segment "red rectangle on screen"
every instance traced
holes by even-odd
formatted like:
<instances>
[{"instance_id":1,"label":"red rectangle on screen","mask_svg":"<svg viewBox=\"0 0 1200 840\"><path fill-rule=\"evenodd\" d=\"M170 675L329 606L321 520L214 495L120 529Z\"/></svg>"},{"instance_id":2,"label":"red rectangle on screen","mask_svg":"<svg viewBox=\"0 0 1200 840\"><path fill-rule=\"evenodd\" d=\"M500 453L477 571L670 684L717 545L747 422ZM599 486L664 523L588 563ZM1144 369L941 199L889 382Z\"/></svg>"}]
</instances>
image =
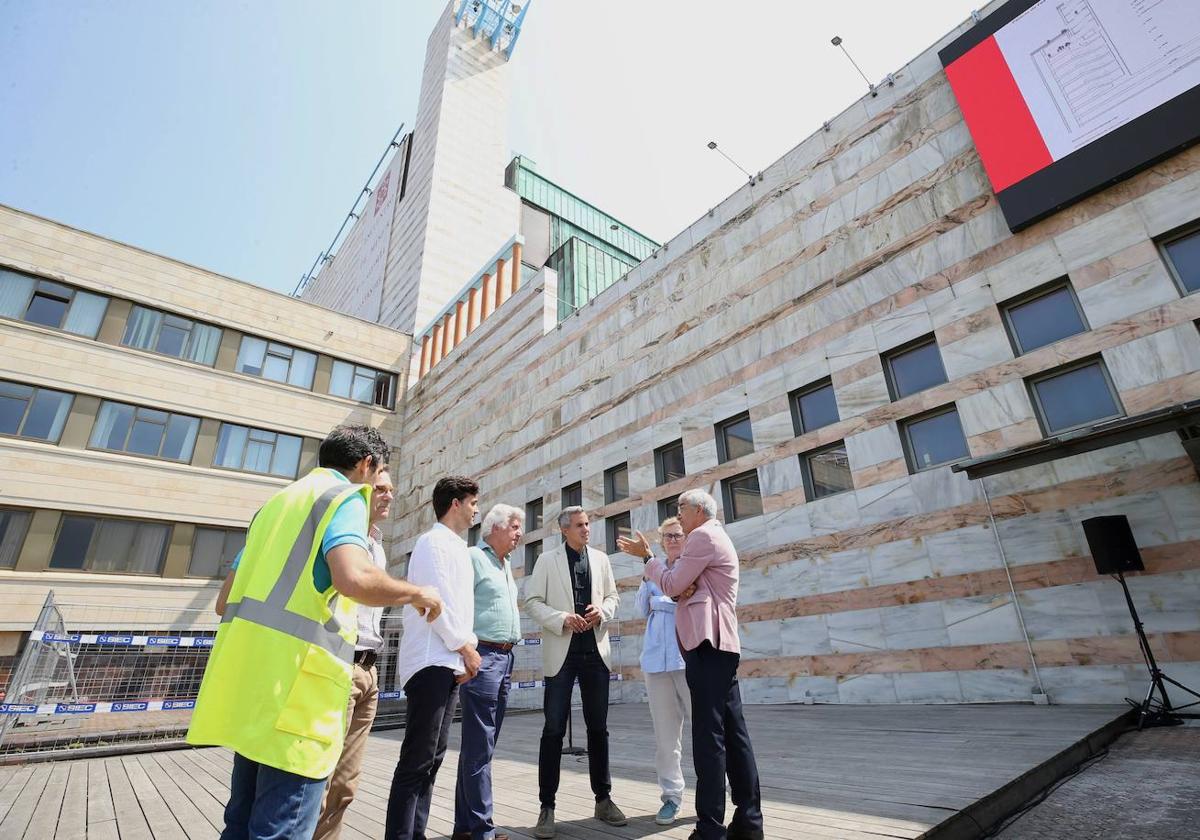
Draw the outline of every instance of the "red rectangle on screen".
<instances>
[{"instance_id":1,"label":"red rectangle on screen","mask_svg":"<svg viewBox=\"0 0 1200 840\"><path fill-rule=\"evenodd\" d=\"M997 193L1052 163L1053 159L994 36L984 40L947 66L945 70L993 188Z\"/></svg>"}]
</instances>

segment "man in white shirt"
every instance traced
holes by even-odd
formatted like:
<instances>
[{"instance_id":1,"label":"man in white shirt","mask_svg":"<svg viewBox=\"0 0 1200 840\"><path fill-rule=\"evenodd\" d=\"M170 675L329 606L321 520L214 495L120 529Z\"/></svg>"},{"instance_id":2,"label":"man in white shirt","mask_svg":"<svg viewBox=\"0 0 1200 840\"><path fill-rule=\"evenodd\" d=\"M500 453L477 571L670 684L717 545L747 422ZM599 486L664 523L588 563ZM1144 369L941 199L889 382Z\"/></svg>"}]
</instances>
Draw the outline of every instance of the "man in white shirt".
<instances>
[{"instance_id":1,"label":"man in white shirt","mask_svg":"<svg viewBox=\"0 0 1200 840\"><path fill-rule=\"evenodd\" d=\"M474 632L474 573L466 542L460 534L469 528L477 512L479 485L469 477L453 476L438 480L431 498L438 523L418 539L409 561L408 578L413 585L435 587L445 604L440 618L427 624L415 610L404 609L398 669L406 700L406 725L403 743L391 787L386 816L385 840L424 840L436 775L444 757L457 699L458 685L475 676L480 664Z\"/></svg>"},{"instance_id":2,"label":"man in white shirt","mask_svg":"<svg viewBox=\"0 0 1200 840\"><path fill-rule=\"evenodd\" d=\"M379 690L376 662L383 645L381 622L384 608L360 605L357 612L358 637L354 655L351 691L347 715L347 730L342 755L328 782L313 840L336 840L340 837L343 816L355 796L368 737L377 711ZM372 490L367 539L369 553L375 567L387 571L387 560L379 524L389 517L395 490L386 464L376 476Z\"/></svg>"}]
</instances>

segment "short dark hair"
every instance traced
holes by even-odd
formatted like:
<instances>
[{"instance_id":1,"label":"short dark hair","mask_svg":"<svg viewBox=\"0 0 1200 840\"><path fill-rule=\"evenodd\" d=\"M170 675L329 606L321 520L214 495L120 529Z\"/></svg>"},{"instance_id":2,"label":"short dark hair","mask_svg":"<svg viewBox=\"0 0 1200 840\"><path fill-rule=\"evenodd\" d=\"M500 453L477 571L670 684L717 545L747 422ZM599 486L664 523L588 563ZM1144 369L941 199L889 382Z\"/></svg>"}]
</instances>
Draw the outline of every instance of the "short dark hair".
<instances>
[{"instance_id":1,"label":"short dark hair","mask_svg":"<svg viewBox=\"0 0 1200 840\"><path fill-rule=\"evenodd\" d=\"M433 491L432 500L436 518L440 521L450 508L455 500L461 500L473 495L477 496L479 492L479 484L472 479L464 476L448 476L438 480Z\"/></svg>"},{"instance_id":2,"label":"short dark hair","mask_svg":"<svg viewBox=\"0 0 1200 840\"><path fill-rule=\"evenodd\" d=\"M361 425L335 427L320 444L318 462L320 466L345 471L353 470L364 457L370 459L373 466L387 465L391 454L391 449L378 430Z\"/></svg>"}]
</instances>

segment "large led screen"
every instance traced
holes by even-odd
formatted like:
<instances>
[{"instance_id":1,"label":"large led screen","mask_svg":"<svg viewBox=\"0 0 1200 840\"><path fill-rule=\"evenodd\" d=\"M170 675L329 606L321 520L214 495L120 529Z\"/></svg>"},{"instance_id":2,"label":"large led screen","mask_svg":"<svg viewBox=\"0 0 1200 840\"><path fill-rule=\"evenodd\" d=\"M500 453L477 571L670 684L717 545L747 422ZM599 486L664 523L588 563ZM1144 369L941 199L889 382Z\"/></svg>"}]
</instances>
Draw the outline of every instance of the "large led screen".
<instances>
[{"instance_id":1,"label":"large led screen","mask_svg":"<svg viewBox=\"0 0 1200 840\"><path fill-rule=\"evenodd\" d=\"M1200 140L1200 0L1009 0L938 54L1009 226L1014 231Z\"/></svg>"}]
</instances>

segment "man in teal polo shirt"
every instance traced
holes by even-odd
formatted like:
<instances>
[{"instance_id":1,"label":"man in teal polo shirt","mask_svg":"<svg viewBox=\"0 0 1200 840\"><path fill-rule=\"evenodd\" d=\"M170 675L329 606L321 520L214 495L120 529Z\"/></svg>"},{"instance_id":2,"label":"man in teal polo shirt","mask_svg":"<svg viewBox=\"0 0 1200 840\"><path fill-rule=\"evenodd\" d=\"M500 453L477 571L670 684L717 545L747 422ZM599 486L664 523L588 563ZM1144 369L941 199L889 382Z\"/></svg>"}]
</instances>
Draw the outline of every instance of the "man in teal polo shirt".
<instances>
[{"instance_id":1,"label":"man in teal polo shirt","mask_svg":"<svg viewBox=\"0 0 1200 840\"><path fill-rule=\"evenodd\" d=\"M508 834L496 833L493 817L491 763L505 712L514 660L513 647L521 638L517 589L511 568L510 555L522 539L524 514L520 509L500 503L492 508L481 523L479 544L468 548L474 571L474 632L478 639L477 651L481 660L478 673L461 687L462 734L456 787L455 816L452 840L507 840Z\"/></svg>"}]
</instances>

